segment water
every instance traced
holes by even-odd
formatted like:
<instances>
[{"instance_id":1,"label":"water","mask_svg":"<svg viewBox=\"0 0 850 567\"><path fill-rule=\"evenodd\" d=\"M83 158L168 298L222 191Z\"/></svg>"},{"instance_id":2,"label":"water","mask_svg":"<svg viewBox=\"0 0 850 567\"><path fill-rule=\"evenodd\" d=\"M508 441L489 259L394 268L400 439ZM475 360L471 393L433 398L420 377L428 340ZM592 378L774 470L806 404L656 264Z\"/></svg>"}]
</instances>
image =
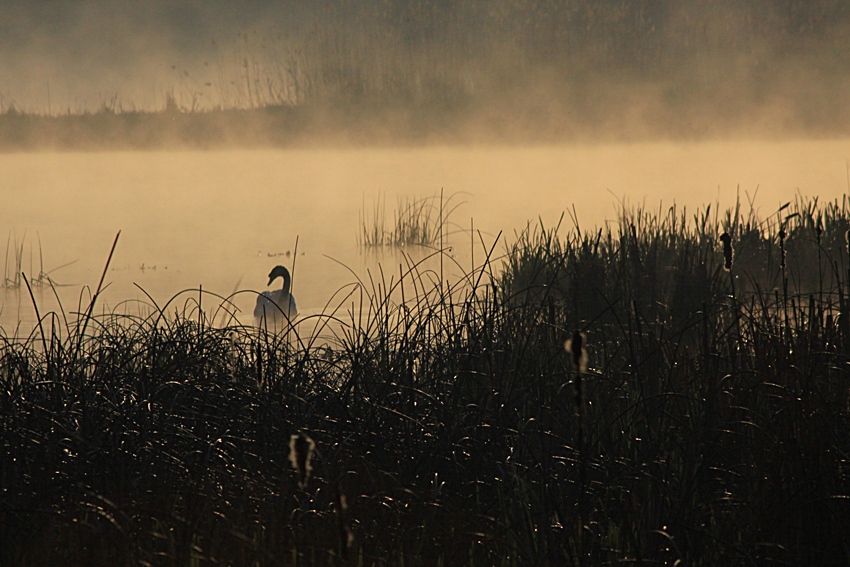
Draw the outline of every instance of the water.
<instances>
[{"instance_id":1,"label":"water","mask_svg":"<svg viewBox=\"0 0 850 567\"><path fill-rule=\"evenodd\" d=\"M58 284L57 292L66 311L74 311L86 289L96 287L116 233L121 232L100 305L103 309L138 310L135 300L149 301L139 286L161 305L183 290L199 288L226 296L237 290L265 290L269 271L278 263L294 268L294 292L302 314L319 313L337 290L359 277L397 274L404 258L396 252L365 253L357 247L361 211L371 212L377 199L384 199L390 221L398 198L458 194L453 202L462 203L451 219L458 231L448 241L460 266L471 265L471 224L488 245L501 232L508 241L531 220L553 225L565 210L575 208L583 229L615 220L618 202L687 206L691 210L709 203L732 206L739 191L744 202L757 193L756 204L766 215L798 194L827 200L838 198L848 190L849 140L826 141L671 143L515 148L491 147L447 148L254 150L248 151L0 154L0 235L12 239L6 248L14 258L15 241L23 251L22 270L35 277L42 266ZM4 291L0 324L6 331L31 329L36 317L27 291ZM52 289L34 289L41 313L59 308ZM244 292L234 299L248 323L255 296ZM445 277L459 274L460 269L444 262ZM180 296L174 305L181 305L197 292ZM14 273L14 260L8 258L6 274ZM415 260L427 252L408 250ZM484 255L477 243L476 261Z\"/></svg>"}]
</instances>

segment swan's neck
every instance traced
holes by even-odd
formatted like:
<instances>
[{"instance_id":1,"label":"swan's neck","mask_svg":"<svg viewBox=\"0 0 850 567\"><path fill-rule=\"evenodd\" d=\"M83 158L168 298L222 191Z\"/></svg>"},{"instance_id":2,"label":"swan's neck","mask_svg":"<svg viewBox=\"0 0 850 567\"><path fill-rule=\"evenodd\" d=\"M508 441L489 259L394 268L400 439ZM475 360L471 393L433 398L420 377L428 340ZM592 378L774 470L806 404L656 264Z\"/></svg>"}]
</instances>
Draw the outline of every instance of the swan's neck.
<instances>
[{"instance_id":1,"label":"swan's neck","mask_svg":"<svg viewBox=\"0 0 850 567\"><path fill-rule=\"evenodd\" d=\"M283 281L282 292L284 294L288 294L290 293L291 281L289 274L284 274L282 277Z\"/></svg>"}]
</instances>

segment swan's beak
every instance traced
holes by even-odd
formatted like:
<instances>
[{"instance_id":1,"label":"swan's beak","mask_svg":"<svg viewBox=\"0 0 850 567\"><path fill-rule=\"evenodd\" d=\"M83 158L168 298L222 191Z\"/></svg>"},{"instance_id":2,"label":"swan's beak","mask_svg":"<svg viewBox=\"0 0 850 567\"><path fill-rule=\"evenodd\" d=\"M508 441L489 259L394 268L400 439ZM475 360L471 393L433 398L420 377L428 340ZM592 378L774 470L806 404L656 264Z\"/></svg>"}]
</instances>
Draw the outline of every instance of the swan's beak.
<instances>
[{"instance_id":1,"label":"swan's beak","mask_svg":"<svg viewBox=\"0 0 850 567\"><path fill-rule=\"evenodd\" d=\"M267 285L268 286L270 286L274 280L275 278L271 276L270 275L269 281Z\"/></svg>"}]
</instances>

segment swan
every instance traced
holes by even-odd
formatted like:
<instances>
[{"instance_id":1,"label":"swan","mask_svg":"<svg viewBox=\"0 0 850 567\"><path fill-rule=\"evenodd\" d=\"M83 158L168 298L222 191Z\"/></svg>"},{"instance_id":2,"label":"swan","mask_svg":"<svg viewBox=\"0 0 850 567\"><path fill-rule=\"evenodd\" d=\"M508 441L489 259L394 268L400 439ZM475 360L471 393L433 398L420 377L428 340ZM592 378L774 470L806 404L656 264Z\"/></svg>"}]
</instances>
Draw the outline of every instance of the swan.
<instances>
[{"instance_id":1,"label":"swan","mask_svg":"<svg viewBox=\"0 0 850 567\"><path fill-rule=\"evenodd\" d=\"M292 320L298 315L295 299L290 292L291 286L291 275L286 267L278 265L272 269L269 275L269 287L280 276L283 280L282 289L271 291L265 291L258 295L254 313L254 317L260 327L264 322L274 327Z\"/></svg>"}]
</instances>

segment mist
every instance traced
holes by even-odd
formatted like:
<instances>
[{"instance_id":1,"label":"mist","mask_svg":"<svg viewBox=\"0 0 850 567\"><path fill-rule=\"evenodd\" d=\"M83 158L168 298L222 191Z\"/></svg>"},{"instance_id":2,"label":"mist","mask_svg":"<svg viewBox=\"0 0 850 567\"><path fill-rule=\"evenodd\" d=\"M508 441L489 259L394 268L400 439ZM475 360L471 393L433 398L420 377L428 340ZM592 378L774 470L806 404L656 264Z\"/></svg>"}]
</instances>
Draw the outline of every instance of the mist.
<instances>
[{"instance_id":1,"label":"mist","mask_svg":"<svg viewBox=\"0 0 850 567\"><path fill-rule=\"evenodd\" d=\"M50 116L102 113L214 112L310 109L296 120L273 115L204 118L220 143L280 144L280 120L285 121L286 140L401 141L553 141L595 138L607 139L840 136L850 127L850 113L845 102L850 91L850 6L836 0L763 2L693 0L685 1L483 1L315 2L176 2L161 0L152 2L3 2L0 32L0 111ZM192 133L180 132L171 137L191 144Z\"/></svg>"},{"instance_id":2,"label":"mist","mask_svg":"<svg viewBox=\"0 0 850 567\"><path fill-rule=\"evenodd\" d=\"M850 565L850 435L850 0L0 0L0 237L6 238L0 299L0 565L307 564L511 565L710 564Z\"/></svg>"}]
</instances>

